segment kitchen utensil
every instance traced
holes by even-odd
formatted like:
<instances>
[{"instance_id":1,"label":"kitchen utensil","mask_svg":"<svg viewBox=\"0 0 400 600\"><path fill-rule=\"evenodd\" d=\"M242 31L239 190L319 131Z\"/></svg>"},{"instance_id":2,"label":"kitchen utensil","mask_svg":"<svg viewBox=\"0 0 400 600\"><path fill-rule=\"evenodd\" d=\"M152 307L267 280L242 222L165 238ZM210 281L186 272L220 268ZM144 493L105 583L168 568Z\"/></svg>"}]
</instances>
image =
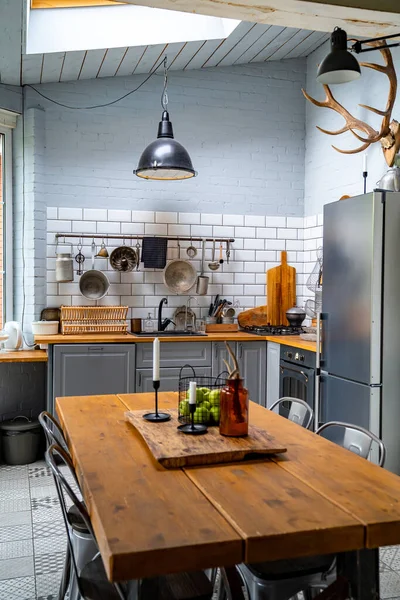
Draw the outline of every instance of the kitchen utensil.
<instances>
[{"instance_id":1,"label":"kitchen utensil","mask_svg":"<svg viewBox=\"0 0 400 600\"><path fill-rule=\"evenodd\" d=\"M127 319L128 306L61 306L61 314L60 321L62 334L109 333L127 333Z\"/></svg>"},{"instance_id":2,"label":"kitchen utensil","mask_svg":"<svg viewBox=\"0 0 400 600\"><path fill-rule=\"evenodd\" d=\"M60 319L60 309L58 308L46 308L41 311L41 313L40 317L41 321L59 321Z\"/></svg>"},{"instance_id":3,"label":"kitchen utensil","mask_svg":"<svg viewBox=\"0 0 400 600\"><path fill-rule=\"evenodd\" d=\"M203 238L202 243L202 249L201 268L201 272L197 279L196 292L197 295L206 295L208 291L209 277L204 275L204 263L205 245L205 241Z\"/></svg>"},{"instance_id":4,"label":"kitchen utensil","mask_svg":"<svg viewBox=\"0 0 400 600\"><path fill-rule=\"evenodd\" d=\"M301 326L306 316L304 309L296 306L294 306L286 311L286 315L287 321L288 321L290 326L298 327L302 327Z\"/></svg>"},{"instance_id":5,"label":"kitchen utensil","mask_svg":"<svg viewBox=\"0 0 400 600\"><path fill-rule=\"evenodd\" d=\"M214 304L213 303L210 303L208 314L208 316L212 317L211 316L213 312L214 306Z\"/></svg>"},{"instance_id":6,"label":"kitchen utensil","mask_svg":"<svg viewBox=\"0 0 400 600\"><path fill-rule=\"evenodd\" d=\"M388 170L377 183L377 188L384 190L400 192L400 168L396 166L389 169Z\"/></svg>"},{"instance_id":7,"label":"kitchen utensil","mask_svg":"<svg viewBox=\"0 0 400 600\"><path fill-rule=\"evenodd\" d=\"M132 247L124 246L120 246L112 251L110 258L110 264L113 269L120 272L131 272L137 264L137 256L135 251Z\"/></svg>"},{"instance_id":8,"label":"kitchen utensil","mask_svg":"<svg viewBox=\"0 0 400 600\"><path fill-rule=\"evenodd\" d=\"M165 286L171 291L178 294L184 293L190 290L194 285L197 279L197 273L193 266L187 261L177 259L168 263L163 272L163 278Z\"/></svg>"},{"instance_id":9,"label":"kitchen utensil","mask_svg":"<svg viewBox=\"0 0 400 600\"><path fill-rule=\"evenodd\" d=\"M236 313L235 309L226 305L225 305L222 311L222 317L225 318L234 318L234 317Z\"/></svg>"},{"instance_id":10,"label":"kitchen utensil","mask_svg":"<svg viewBox=\"0 0 400 600\"><path fill-rule=\"evenodd\" d=\"M131 321L131 332L136 333L140 333L142 330L142 319L138 318L132 318Z\"/></svg>"},{"instance_id":11,"label":"kitchen utensil","mask_svg":"<svg viewBox=\"0 0 400 600\"><path fill-rule=\"evenodd\" d=\"M166 468L175 468L205 464L229 463L245 459L247 454L278 454L286 451L286 447L264 430L253 425L249 425L249 435L244 437L231 439L220 435L217 427L209 427L207 435L207 446L205 446L201 436L190 436L190 439L177 430L176 423L178 416L178 409L169 409L172 418L161 427L157 427L143 419L144 410L138 410L126 412L125 417L135 428L142 437L155 459Z\"/></svg>"},{"instance_id":12,"label":"kitchen utensil","mask_svg":"<svg viewBox=\"0 0 400 600\"><path fill-rule=\"evenodd\" d=\"M189 258L193 259L197 254L197 250L193 245L192 240L190 240L190 245L187 249L186 252Z\"/></svg>"},{"instance_id":13,"label":"kitchen utensil","mask_svg":"<svg viewBox=\"0 0 400 600\"><path fill-rule=\"evenodd\" d=\"M196 322L196 315L193 310L189 307L187 310L187 317L186 314L186 305L182 305L176 309L172 318L172 319L175 324L175 329L181 331L185 330L187 323L192 324L195 326Z\"/></svg>"},{"instance_id":14,"label":"kitchen utensil","mask_svg":"<svg viewBox=\"0 0 400 600\"><path fill-rule=\"evenodd\" d=\"M79 283L79 288L82 295L88 299L94 300L98 300L104 297L107 293L110 287L110 283L106 275L102 272L94 268L95 248L96 248L94 242L92 244L92 268L81 276Z\"/></svg>"},{"instance_id":15,"label":"kitchen utensil","mask_svg":"<svg viewBox=\"0 0 400 600\"><path fill-rule=\"evenodd\" d=\"M82 247L82 243L81 240L77 247L78 248L78 252L76 256L75 255L75 260L78 264L77 275L82 275L83 273L83 264L85 260L85 256L81 253Z\"/></svg>"},{"instance_id":16,"label":"kitchen utensil","mask_svg":"<svg viewBox=\"0 0 400 600\"><path fill-rule=\"evenodd\" d=\"M96 257L103 258L108 258L109 256L108 250L107 249L105 245L104 239L103 238L100 249L96 255Z\"/></svg>"},{"instance_id":17,"label":"kitchen utensil","mask_svg":"<svg viewBox=\"0 0 400 600\"><path fill-rule=\"evenodd\" d=\"M211 316L207 316L206 319L206 324L216 324L217 322L217 321L216 317Z\"/></svg>"},{"instance_id":18,"label":"kitchen utensil","mask_svg":"<svg viewBox=\"0 0 400 600\"><path fill-rule=\"evenodd\" d=\"M223 264L224 260L223 259L223 246L221 241L219 249L219 263L220 265Z\"/></svg>"},{"instance_id":19,"label":"kitchen utensil","mask_svg":"<svg viewBox=\"0 0 400 600\"><path fill-rule=\"evenodd\" d=\"M268 270L267 275L267 294L268 298L267 321L270 325L287 325L286 311L290 308L296 305L296 270L287 264L287 251L281 251L281 265Z\"/></svg>"},{"instance_id":20,"label":"kitchen utensil","mask_svg":"<svg viewBox=\"0 0 400 600\"><path fill-rule=\"evenodd\" d=\"M137 259L136 266L136 271L139 271L140 259L140 246L139 241L137 238L136 247L136 255Z\"/></svg>"},{"instance_id":21,"label":"kitchen utensil","mask_svg":"<svg viewBox=\"0 0 400 600\"><path fill-rule=\"evenodd\" d=\"M7 333L9 337L4 343L4 351L14 351L22 349L23 345L23 340L21 324L16 321L10 321L5 323L3 331Z\"/></svg>"},{"instance_id":22,"label":"kitchen utensil","mask_svg":"<svg viewBox=\"0 0 400 600\"><path fill-rule=\"evenodd\" d=\"M209 263L208 264L209 269L213 271L214 271L218 270L220 266L218 261L215 261L215 239L213 239L212 254L212 261Z\"/></svg>"},{"instance_id":23,"label":"kitchen utensil","mask_svg":"<svg viewBox=\"0 0 400 600\"><path fill-rule=\"evenodd\" d=\"M257 326L262 326L268 324L268 313L267 306L265 305L243 311L238 314L238 323L240 327Z\"/></svg>"},{"instance_id":24,"label":"kitchen utensil","mask_svg":"<svg viewBox=\"0 0 400 600\"><path fill-rule=\"evenodd\" d=\"M70 252L64 252L58 253L56 247L56 252L55 277L57 282L71 282L74 278L73 266L72 247Z\"/></svg>"},{"instance_id":25,"label":"kitchen utensil","mask_svg":"<svg viewBox=\"0 0 400 600\"><path fill-rule=\"evenodd\" d=\"M43 320L41 321L36 321L31 323L32 330L33 335L53 335L58 334L59 328L59 321L47 321Z\"/></svg>"},{"instance_id":26,"label":"kitchen utensil","mask_svg":"<svg viewBox=\"0 0 400 600\"><path fill-rule=\"evenodd\" d=\"M221 321L223 325L224 324L233 324L234 322L234 318L232 317L225 317L223 316Z\"/></svg>"},{"instance_id":27,"label":"kitchen utensil","mask_svg":"<svg viewBox=\"0 0 400 600\"><path fill-rule=\"evenodd\" d=\"M226 242L226 261L228 265L229 263L229 261L231 252L230 247L230 243L228 239Z\"/></svg>"}]
</instances>

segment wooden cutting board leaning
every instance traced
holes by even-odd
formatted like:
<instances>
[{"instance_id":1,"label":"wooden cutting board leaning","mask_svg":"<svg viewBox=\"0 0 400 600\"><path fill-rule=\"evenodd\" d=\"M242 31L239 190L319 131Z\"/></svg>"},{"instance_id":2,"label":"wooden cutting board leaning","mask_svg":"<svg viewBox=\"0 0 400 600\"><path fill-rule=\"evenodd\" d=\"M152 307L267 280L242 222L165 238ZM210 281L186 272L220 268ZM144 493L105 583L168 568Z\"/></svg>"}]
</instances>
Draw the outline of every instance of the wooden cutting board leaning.
<instances>
[{"instance_id":1,"label":"wooden cutting board leaning","mask_svg":"<svg viewBox=\"0 0 400 600\"><path fill-rule=\"evenodd\" d=\"M263 429L249 424L249 435L244 437L227 437L220 435L218 427L209 427L207 434L200 436L185 435L177 430L178 418L178 409L171 409L166 412L171 413L172 419L162 424L150 423L142 418L147 410L129 411L125 413L125 417L135 428L139 432L155 459L166 468L175 468L200 465L228 463L243 460L249 455L259 455L259 459L264 455L279 454L287 451L286 447Z\"/></svg>"},{"instance_id":2,"label":"wooden cutting board leaning","mask_svg":"<svg viewBox=\"0 0 400 600\"><path fill-rule=\"evenodd\" d=\"M267 272L267 322L271 325L289 325L286 316L286 311L296 305L296 269L287 264L287 251L281 251L281 265L270 269Z\"/></svg>"}]
</instances>

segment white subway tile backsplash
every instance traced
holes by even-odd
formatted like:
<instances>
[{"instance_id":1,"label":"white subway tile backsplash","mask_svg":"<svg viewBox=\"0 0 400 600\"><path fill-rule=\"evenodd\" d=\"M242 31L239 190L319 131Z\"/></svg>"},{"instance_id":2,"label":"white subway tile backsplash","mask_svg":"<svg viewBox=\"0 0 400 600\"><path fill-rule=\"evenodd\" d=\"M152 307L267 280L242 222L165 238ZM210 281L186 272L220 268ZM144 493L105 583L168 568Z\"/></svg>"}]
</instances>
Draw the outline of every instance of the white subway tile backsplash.
<instances>
[{"instance_id":1,"label":"white subway tile backsplash","mask_svg":"<svg viewBox=\"0 0 400 600\"><path fill-rule=\"evenodd\" d=\"M307 228L313 227L317 226L317 216L315 215L311 215L313 216L309 216L305 217L304 227Z\"/></svg>"},{"instance_id":2,"label":"white subway tile backsplash","mask_svg":"<svg viewBox=\"0 0 400 600\"><path fill-rule=\"evenodd\" d=\"M224 225L235 226L240 226L244 225L244 216L242 215L225 215L224 213L223 218L223 223Z\"/></svg>"},{"instance_id":3,"label":"white subway tile backsplash","mask_svg":"<svg viewBox=\"0 0 400 600\"><path fill-rule=\"evenodd\" d=\"M223 248L224 263L217 272L211 272L206 264L211 260L212 242L207 242L205 257L205 273L210 279L208 296L198 297L198 304L192 307L199 316L205 316L212 296L218 293L231 300L238 299L243 309L266 303L266 270L280 264L280 251L288 250L288 260L297 270L297 297L301 300L309 295L305 282L314 265L316 249L322 244L322 215L306 219L295 217L269 217L250 215L234 215L140 211L62 207L47 210L48 233L47 238L47 303L55 306L65 303L95 305L92 301L84 299L79 292L79 277L75 275L75 282L59 284L55 281L55 246L54 233L89 233L138 235L140 243L142 235L166 235L188 237L231 237L236 239L231 248L230 264L226 262L225 244ZM128 316L144 318L150 310L154 316L162 297L167 296L170 304L165 309L165 316L172 316L176 307L184 305L190 293L195 293L195 287L185 296L172 295L163 282L163 270L147 270L140 263L140 270L127 273L120 273L112 269L108 261L96 260L95 267L106 271L111 284L109 293L101 304L125 304L129 306ZM178 257L177 242L170 240L168 247L168 260ZM199 253L192 262L195 269L200 272L201 244L194 241ZM83 251L90 267L90 239L84 241ZM104 240L109 251L121 243L117 239ZM187 259L186 252L189 241L181 241L181 259ZM216 247L216 259L219 255L219 243ZM135 245L135 241L128 240L127 244ZM102 240L95 240L98 247Z\"/></svg>"},{"instance_id":4,"label":"white subway tile backsplash","mask_svg":"<svg viewBox=\"0 0 400 600\"><path fill-rule=\"evenodd\" d=\"M108 220L111 221L127 222L131 222L132 218L132 214L130 210L120 210L110 209L112 210L108 210Z\"/></svg>"},{"instance_id":5,"label":"white subway tile backsplash","mask_svg":"<svg viewBox=\"0 0 400 600\"><path fill-rule=\"evenodd\" d=\"M201 224L208 225L222 225L222 214L201 214Z\"/></svg>"},{"instance_id":6,"label":"white subway tile backsplash","mask_svg":"<svg viewBox=\"0 0 400 600\"><path fill-rule=\"evenodd\" d=\"M319 226L323 225L323 213L321 213L317 215L317 225Z\"/></svg>"}]
</instances>

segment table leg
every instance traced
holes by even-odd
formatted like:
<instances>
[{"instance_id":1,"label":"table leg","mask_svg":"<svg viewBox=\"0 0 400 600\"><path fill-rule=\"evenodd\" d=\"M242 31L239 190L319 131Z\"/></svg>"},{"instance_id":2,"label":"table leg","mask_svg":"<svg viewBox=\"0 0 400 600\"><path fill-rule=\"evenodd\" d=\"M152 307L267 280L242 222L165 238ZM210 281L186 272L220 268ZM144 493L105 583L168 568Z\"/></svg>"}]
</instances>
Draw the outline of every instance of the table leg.
<instances>
[{"instance_id":1,"label":"table leg","mask_svg":"<svg viewBox=\"0 0 400 600\"><path fill-rule=\"evenodd\" d=\"M337 573L347 579L349 583L351 592L351 597L357 600L379 600L379 549L364 549L337 555Z\"/></svg>"}]
</instances>

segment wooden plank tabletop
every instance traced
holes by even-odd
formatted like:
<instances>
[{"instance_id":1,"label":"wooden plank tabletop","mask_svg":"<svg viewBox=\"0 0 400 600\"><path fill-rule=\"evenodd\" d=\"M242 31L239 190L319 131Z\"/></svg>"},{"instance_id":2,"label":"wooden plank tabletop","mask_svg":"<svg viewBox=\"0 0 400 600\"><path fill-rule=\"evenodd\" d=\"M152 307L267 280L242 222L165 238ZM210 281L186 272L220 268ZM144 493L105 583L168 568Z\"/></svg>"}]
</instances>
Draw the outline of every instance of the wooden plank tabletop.
<instances>
[{"instance_id":1,"label":"wooden plank tabletop","mask_svg":"<svg viewBox=\"0 0 400 600\"><path fill-rule=\"evenodd\" d=\"M72 452L108 575L113 581L249 561L271 560L331 552L339 552L400 542L400 478L372 464L259 406L251 404L250 421L263 427L288 446L287 455L272 460L170 470L166 470L155 461L140 436L124 419L124 411L151 408L154 395L150 393L115 396L57 398L57 409ZM177 392L159 393L161 407L176 408Z\"/></svg>"}]
</instances>

